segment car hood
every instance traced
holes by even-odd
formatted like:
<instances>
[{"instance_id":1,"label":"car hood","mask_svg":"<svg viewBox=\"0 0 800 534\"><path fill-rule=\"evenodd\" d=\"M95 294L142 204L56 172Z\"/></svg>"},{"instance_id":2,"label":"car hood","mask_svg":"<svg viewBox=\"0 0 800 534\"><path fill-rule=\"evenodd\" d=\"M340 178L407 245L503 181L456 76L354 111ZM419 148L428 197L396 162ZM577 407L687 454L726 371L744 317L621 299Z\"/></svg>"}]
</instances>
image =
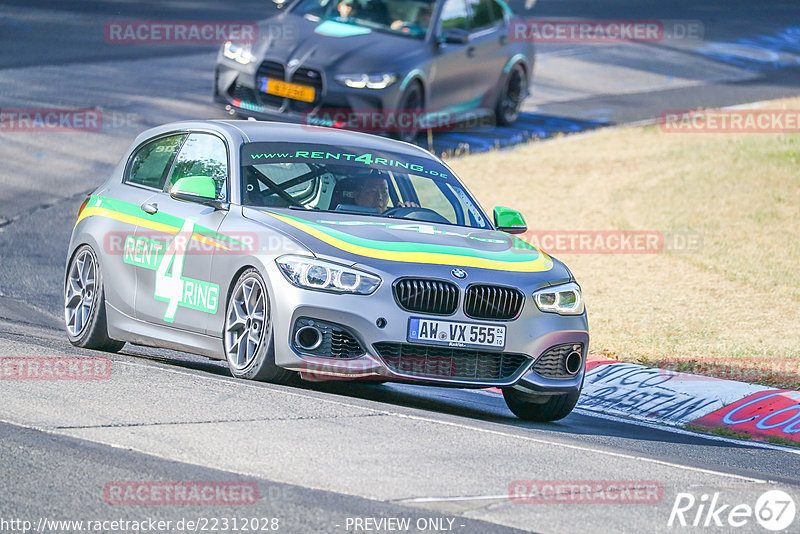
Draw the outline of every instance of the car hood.
<instances>
[{"instance_id":1,"label":"car hood","mask_svg":"<svg viewBox=\"0 0 800 534\"><path fill-rule=\"evenodd\" d=\"M358 26L332 21L312 21L300 16L286 13L261 22L259 29L260 41L256 48L264 59L279 61L286 65L290 60L298 59L300 65L332 70L339 73L350 73L385 72L391 59L391 65L397 65L399 60L419 54L425 47L424 40L394 35L388 32L380 32ZM289 32L277 32L275 28L292 28Z\"/></svg>"},{"instance_id":2,"label":"car hood","mask_svg":"<svg viewBox=\"0 0 800 534\"><path fill-rule=\"evenodd\" d=\"M452 267L470 267L492 271L520 273L548 273L548 279L559 280L571 279L571 275L565 266L528 242L503 232L449 225L379 217L368 217L330 212L321 212L279 209L266 209L260 210L245 208L245 216L287 233L311 250L315 255L347 264L377 265L386 270L395 270L390 265L414 263Z\"/></svg>"}]
</instances>

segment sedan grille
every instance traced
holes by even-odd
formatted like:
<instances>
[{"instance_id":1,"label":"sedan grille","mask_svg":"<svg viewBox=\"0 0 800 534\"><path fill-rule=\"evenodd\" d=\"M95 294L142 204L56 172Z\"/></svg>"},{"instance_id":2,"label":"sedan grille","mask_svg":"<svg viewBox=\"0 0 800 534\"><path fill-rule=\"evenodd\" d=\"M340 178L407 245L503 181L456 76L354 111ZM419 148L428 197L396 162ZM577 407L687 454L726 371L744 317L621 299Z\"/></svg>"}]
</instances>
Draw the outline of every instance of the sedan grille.
<instances>
[{"instance_id":1,"label":"sedan grille","mask_svg":"<svg viewBox=\"0 0 800 534\"><path fill-rule=\"evenodd\" d=\"M454 348L382 342L373 345L377 352L389 369L398 374L415 377L475 381L487 383L506 381L524 370L530 361L527 355Z\"/></svg>"},{"instance_id":2,"label":"sedan grille","mask_svg":"<svg viewBox=\"0 0 800 534\"><path fill-rule=\"evenodd\" d=\"M278 108L283 104L283 97L268 94L261 91L261 79L265 77L284 81L285 77L285 71L284 67L281 63L272 61L264 61L260 65L256 75L256 87L259 89L258 94L259 100L262 105Z\"/></svg>"},{"instance_id":3,"label":"sedan grille","mask_svg":"<svg viewBox=\"0 0 800 534\"><path fill-rule=\"evenodd\" d=\"M313 87L315 91L315 100L309 103L297 100L290 100L290 105L293 110L299 112L306 111L313 108L316 103L320 100L322 93L322 76L320 72L315 70L301 67L294 72L291 77L291 82L302 85Z\"/></svg>"},{"instance_id":4,"label":"sedan grille","mask_svg":"<svg viewBox=\"0 0 800 534\"><path fill-rule=\"evenodd\" d=\"M408 311L442 315L449 315L454 313L458 307L459 291L455 284L444 281L425 279L413 279L409 278L400 280L394 285L394 294L399 306Z\"/></svg>"},{"instance_id":5,"label":"sedan grille","mask_svg":"<svg viewBox=\"0 0 800 534\"><path fill-rule=\"evenodd\" d=\"M519 290L500 286L475 284L469 287L466 292L464 308L465 314L470 317L480 319L488 319L509 320L517 317L521 311L524 303L525 297Z\"/></svg>"}]
</instances>

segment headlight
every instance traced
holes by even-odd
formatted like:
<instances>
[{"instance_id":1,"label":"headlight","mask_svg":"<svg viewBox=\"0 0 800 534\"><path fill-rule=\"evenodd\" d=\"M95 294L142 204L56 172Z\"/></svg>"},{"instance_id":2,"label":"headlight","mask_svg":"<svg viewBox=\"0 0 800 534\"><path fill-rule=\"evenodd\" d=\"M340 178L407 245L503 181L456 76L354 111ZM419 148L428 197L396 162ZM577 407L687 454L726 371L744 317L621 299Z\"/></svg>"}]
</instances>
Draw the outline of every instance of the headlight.
<instances>
[{"instance_id":1,"label":"headlight","mask_svg":"<svg viewBox=\"0 0 800 534\"><path fill-rule=\"evenodd\" d=\"M255 61L255 57L252 53L252 44L237 44L230 41L224 42L223 53L224 57L231 59L241 64L248 64Z\"/></svg>"},{"instance_id":2,"label":"headlight","mask_svg":"<svg viewBox=\"0 0 800 534\"><path fill-rule=\"evenodd\" d=\"M350 74L338 75L334 78L339 82L348 87L353 88L383 89L394 83L397 79L397 75L392 73L382 73L378 74Z\"/></svg>"},{"instance_id":3,"label":"headlight","mask_svg":"<svg viewBox=\"0 0 800 534\"><path fill-rule=\"evenodd\" d=\"M308 289L335 292L367 295L373 293L381 283L381 278L366 272L325 261L303 256L288 255L277 258L276 262L286 278L295 286Z\"/></svg>"},{"instance_id":4,"label":"headlight","mask_svg":"<svg viewBox=\"0 0 800 534\"><path fill-rule=\"evenodd\" d=\"M543 289L532 293L537 306L542 312L552 312L564 315L578 315L584 312L584 307L580 287L574 281L566 284Z\"/></svg>"}]
</instances>

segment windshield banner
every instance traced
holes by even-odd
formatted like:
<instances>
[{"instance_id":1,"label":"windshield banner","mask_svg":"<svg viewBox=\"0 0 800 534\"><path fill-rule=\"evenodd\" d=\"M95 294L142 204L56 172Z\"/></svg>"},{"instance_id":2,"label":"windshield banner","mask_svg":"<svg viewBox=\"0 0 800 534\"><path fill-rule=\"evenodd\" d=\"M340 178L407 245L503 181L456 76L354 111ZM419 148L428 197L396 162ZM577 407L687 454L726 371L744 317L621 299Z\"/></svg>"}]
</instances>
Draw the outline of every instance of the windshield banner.
<instances>
[{"instance_id":1,"label":"windshield banner","mask_svg":"<svg viewBox=\"0 0 800 534\"><path fill-rule=\"evenodd\" d=\"M444 166L432 159L398 154L376 150L313 144L279 143L250 143L242 146L242 166L278 163L303 163L311 165L339 165L413 174L435 178L450 178L450 174Z\"/></svg>"}]
</instances>

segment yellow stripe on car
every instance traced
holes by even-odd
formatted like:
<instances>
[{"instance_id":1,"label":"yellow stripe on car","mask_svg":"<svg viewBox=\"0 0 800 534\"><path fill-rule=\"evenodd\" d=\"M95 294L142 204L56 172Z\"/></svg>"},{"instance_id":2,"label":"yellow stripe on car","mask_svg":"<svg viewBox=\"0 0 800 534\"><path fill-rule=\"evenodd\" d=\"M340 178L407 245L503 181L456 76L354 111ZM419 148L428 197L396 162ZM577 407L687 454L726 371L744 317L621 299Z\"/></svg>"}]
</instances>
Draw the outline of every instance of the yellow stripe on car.
<instances>
[{"instance_id":1,"label":"yellow stripe on car","mask_svg":"<svg viewBox=\"0 0 800 534\"><path fill-rule=\"evenodd\" d=\"M99 216L142 227L175 235L179 232L180 229L172 226L142 218L122 213L105 208L93 207L86 207L81 213L76 222L76 226L82 220L91 216ZM192 240L226 250L230 250L229 248L216 242L212 239L202 235L194 233L191 238Z\"/></svg>"},{"instance_id":2,"label":"yellow stripe on car","mask_svg":"<svg viewBox=\"0 0 800 534\"><path fill-rule=\"evenodd\" d=\"M311 226L281 215L269 212L263 212L312 236L336 248L361 256L377 259L402 262L460 266L517 272L538 272L550 270L553 265L552 260L546 254L542 253L534 260L523 262L516 262L502 261L448 253L394 251L377 249L349 243Z\"/></svg>"}]
</instances>

